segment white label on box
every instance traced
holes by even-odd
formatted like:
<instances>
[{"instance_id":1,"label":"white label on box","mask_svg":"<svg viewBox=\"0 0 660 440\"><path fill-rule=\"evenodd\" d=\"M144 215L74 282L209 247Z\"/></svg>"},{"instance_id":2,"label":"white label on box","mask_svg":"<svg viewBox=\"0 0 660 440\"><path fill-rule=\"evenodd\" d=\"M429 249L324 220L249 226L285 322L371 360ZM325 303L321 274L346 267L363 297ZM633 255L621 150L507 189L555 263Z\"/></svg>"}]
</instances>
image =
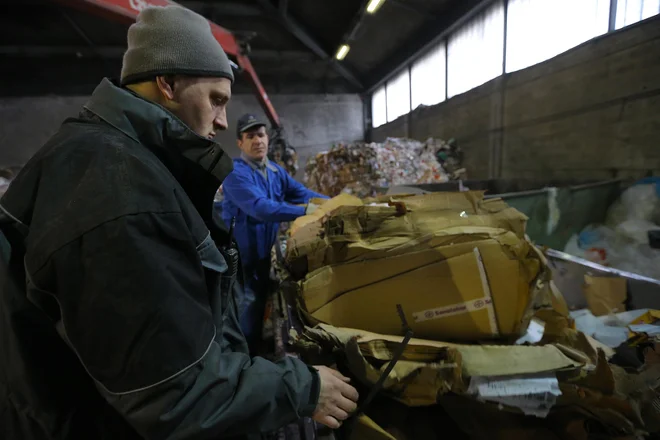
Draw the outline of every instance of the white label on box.
<instances>
[{"instance_id":1,"label":"white label on box","mask_svg":"<svg viewBox=\"0 0 660 440\"><path fill-rule=\"evenodd\" d=\"M480 310L492 305L492 299L485 297L462 303L455 304L443 307L413 313L414 322L421 322L429 320L442 318L475 311Z\"/></svg>"}]
</instances>

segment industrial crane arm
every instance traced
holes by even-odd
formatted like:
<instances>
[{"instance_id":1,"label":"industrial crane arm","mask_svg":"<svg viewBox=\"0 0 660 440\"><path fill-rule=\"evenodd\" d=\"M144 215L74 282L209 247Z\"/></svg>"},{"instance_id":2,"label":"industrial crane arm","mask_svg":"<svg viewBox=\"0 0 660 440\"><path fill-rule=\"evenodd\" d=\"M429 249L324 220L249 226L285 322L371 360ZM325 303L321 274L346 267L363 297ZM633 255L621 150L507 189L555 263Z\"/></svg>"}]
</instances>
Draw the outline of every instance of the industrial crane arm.
<instances>
[{"instance_id":1,"label":"industrial crane arm","mask_svg":"<svg viewBox=\"0 0 660 440\"><path fill-rule=\"evenodd\" d=\"M149 6L162 6L175 5L175 2L168 0L53 0L58 3L104 17L110 20L117 21L129 24L135 21L139 12ZM247 55L243 53L239 43L231 32L216 24L209 21L213 35L223 48L227 54L235 58L238 65L247 79L252 84L258 100L274 129L278 131L281 127L279 118Z\"/></svg>"}]
</instances>

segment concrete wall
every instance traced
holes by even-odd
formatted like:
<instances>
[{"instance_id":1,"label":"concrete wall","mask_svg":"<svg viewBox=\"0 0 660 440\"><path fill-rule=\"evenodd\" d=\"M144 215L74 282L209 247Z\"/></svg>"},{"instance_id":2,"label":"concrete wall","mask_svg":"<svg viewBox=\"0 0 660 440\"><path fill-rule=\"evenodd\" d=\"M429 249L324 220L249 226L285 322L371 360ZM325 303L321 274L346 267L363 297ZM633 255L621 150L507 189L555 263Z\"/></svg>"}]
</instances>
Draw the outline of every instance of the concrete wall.
<instances>
[{"instance_id":1,"label":"concrete wall","mask_svg":"<svg viewBox=\"0 0 660 440\"><path fill-rule=\"evenodd\" d=\"M274 95L271 99L284 125L288 140L298 151L301 170L296 177L302 179L302 171L308 157L329 147L333 142L362 140L364 136L363 129L363 106L359 95ZM49 138L57 129L65 118L76 115L89 97L42 96L42 97L8 98L0 98L0 167L24 164ZM245 112L251 112L266 119L254 95L235 95L230 104L228 114L230 130L219 135L218 139L234 157L238 154L235 133L236 120Z\"/></svg>"},{"instance_id":2,"label":"concrete wall","mask_svg":"<svg viewBox=\"0 0 660 440\"><path fill-rule=\"evenodd\" d=\"M422 108L372 131L372 139L378 141L390 136L407 136L421 140L433 135L446 139L454 137L465 150L469 178L604 179L615 177L638 177L649 173L660 174L660 44L660 16L649 20L588 42L557 57L527 69L500 77L482 86L432 107Z\"/></svg>"}]
</instances>

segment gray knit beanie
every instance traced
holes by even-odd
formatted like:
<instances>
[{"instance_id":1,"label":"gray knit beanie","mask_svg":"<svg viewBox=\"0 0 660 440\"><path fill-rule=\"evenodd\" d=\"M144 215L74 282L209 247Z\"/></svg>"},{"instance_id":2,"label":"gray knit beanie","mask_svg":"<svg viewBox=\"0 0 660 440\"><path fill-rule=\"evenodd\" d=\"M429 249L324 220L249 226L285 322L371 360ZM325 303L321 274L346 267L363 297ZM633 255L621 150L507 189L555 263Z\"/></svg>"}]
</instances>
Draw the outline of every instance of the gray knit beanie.
<instances>
[{"instance_id":1,"label":"gray knit beanie","mask_svg":"<svg viewBox=\"0 0 660 440\"><path fill-rule=\"evenodd\" d=\"M234 76L227 55L212 34L209 22L202 16L186 8L178 6L167 6L165 7L149 7L141 11L136 22L128 29L128 49L124 55L121 76L121 84L125 85L151 79L157 76L180 74L204 77L225 77L233 82Z\"/></svg>"}]
</instances>

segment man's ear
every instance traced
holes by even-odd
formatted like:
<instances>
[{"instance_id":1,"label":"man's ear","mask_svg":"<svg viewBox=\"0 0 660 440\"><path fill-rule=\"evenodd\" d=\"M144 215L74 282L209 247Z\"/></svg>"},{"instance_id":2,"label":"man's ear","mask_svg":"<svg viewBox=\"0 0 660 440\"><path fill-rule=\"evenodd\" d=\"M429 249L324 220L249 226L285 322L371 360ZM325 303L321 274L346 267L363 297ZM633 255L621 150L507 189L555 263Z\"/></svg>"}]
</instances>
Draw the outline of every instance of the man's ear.
<instances>
[{"instance_id":1,"label":"man's ear","mask_svg":"<svg viewBox=\"0 0 660 440\"><path fill-rule=\"evenodd\" d=\"M157 76L156 81L158 88L161 93L166 99L166 100L170 101L174 100L174 78L170 76Z\"/></svg>"}]
</instances>

